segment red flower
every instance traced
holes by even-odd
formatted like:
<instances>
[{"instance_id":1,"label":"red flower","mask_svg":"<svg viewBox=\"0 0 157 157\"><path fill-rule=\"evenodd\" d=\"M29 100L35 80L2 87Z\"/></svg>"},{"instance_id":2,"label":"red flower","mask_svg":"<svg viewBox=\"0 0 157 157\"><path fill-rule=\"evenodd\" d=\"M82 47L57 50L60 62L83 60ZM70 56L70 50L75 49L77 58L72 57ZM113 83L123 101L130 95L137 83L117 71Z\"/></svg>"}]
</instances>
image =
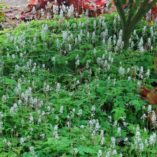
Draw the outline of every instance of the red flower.
<instances>
[{"instance_id":1,"label":"red flower","mask_svg":"<svg viewBox=\"0 0 157 157\"><path fill-rule=\"evenodd\" d=\"M153 19L157 18L157 5L153 6L155 7L152 7L151 11L152 17Z\"/></svg>"},{"instance_id":2,"label":"red flower","mask_svg":"<svg viewBox=\"0 0 157 157\"><path fill-rule=\"evenodd\" d=\"M81 9L88 10L96 10L103 9L105 4L106 4L106 0L76 0L78 1L74 0L70 0L70 4L75 5L73 6L79 10Z\"/></svg>"},{"instance_id":3,"label":"red flower","mask_svg":"<svg viewBox=\"0 0 157 157\"><path fill-rule=\"evenodd\" d=\"M32 8L34 6L38 6L40 8L44 8L47 2L45 1L47 0L30 0L28 3L28 7Z\"/></svg>"}]
</instances>

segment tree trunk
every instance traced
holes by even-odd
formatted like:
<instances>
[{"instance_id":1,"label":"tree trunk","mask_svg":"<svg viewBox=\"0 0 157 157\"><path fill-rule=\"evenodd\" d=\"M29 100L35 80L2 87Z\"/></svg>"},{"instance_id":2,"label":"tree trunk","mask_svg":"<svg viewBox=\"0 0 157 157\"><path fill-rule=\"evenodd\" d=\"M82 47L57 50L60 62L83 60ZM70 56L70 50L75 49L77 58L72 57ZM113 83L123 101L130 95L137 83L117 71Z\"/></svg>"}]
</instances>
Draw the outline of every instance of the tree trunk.
<instances>
[{"instance_id":1,"label":"tree trunk","mask_svg":"<svg viewBox=\"0 0 157 157\"><path fill-rule=\"evenodd\" d=\"M124 49L127 49L129 45L129 40L131 36L132 31L131 30L133 29L129 29L129 27L124 26L123 30L123 34L122 39L124 43Z\"/></svg>"},{"instance_id":2,"label":"tree trunk","mask_svg":"<svg viewBox=\"0 0 157 157\"><path fill-rule=\"evenodd\" d=\"M157 73L157 54L155 54L154 63L154 68L156 75Z\"/></svg>"}]
</instances>

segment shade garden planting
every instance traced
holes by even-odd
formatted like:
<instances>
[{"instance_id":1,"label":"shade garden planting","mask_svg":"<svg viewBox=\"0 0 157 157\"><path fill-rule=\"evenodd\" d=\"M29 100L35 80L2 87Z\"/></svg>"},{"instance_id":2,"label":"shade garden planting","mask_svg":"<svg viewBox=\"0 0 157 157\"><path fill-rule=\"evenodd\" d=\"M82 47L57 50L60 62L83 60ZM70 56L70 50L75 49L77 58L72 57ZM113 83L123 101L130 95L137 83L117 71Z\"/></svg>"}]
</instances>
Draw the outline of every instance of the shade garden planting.
<instances>
[{"instance_id":1,"label":"shade garden planting","mask_svg":"<svg viewBox=\"0 0 157 157\"><path fill-rule=\"evenodd\" d=\"M156 92L157 82L157 61L156 57L157 45L157 23L151 24L144 19L137 24L129 40L128 49L124 49L124 43L122 39L122 31L119 17L117 13L113 13L91 18L84 16L80 18L67 18L56 16L51 20L33 21L21 24L14 29L4 30L0 32L0 134L0 156L3 157L157 157L157 123L156 119L157 105L157 96Z\"/></svg>"}]
</instances>

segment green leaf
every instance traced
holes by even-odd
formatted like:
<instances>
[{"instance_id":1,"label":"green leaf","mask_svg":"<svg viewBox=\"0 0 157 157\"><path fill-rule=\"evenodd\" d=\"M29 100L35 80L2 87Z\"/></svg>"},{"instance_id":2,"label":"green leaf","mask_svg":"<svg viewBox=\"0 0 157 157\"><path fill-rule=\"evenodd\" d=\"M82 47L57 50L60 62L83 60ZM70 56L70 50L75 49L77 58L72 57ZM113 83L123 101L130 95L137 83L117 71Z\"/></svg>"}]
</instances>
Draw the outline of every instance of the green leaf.
<instances>
[{"instance_id":1,"label":"green leaf","mask_svg":"<svg viewBox=\"0 0 157 157\"><path fill-rule=\"evenodd\" d=\"M116 107L118 108L114 108L112 111L114 119L114 120L118 120L117 121L121 119L121 118L125 118L126 116L125 109L124 108L120 108Z\"/></svg>"},{"instance_id":2,"label":"green leaf","mask_svg":"<svg viewBox=\"0 0 157 157\"><path fill-rule=\"evenodd\" d=\"M15 85L16 83L16 81L12 79L6 78L4 78L3 81L4 84L9 85Z\"/></svg>"},{"instance_id":3,"label":"green leaf","mask_svg":"<svg viewBox=\"0 0 157 157\"><path fill-rule=\"evenodd\" d=\"M89 146L90 147L86 146L79 146L78 149L80 155L85 155L86 154L93 155L97 153L97 152L94 148Z\"/></svg>"}]
</instances>

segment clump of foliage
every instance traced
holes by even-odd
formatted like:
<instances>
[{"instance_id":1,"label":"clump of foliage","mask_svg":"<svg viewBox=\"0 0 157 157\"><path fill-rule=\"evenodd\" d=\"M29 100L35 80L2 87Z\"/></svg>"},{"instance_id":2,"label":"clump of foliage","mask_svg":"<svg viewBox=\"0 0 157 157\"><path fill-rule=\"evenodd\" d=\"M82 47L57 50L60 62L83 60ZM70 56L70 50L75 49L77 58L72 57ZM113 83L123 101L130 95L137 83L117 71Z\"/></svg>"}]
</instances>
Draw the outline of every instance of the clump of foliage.
<instances>
[{"instance_id":1,"label":"clump of foliage","mask_svg":"<svg viewBox=\"0 0 157 157\"><path fill-rule=\"evenodd\" d=\"M4 21L5 19L5 15L3 11L3 8L6 7L4 3L0 2L0 23Z\"/></svg>"},{"instance_id":2,"label":"clump of foliage","mask_svg":"<svg viewBox=\"0 0 157 157\"><path fill-rule=\"evenodd\" d=\"M69 156L83 156L103 157L110 156L116 157L129 156L145 156L149 155L154 156L157 154L157 137L156 132L146 118L146 115L153 112L155 106L149 106L145 100L141 99L138 88L143 84L150 84L156 80L156 75L153 65L154 52L156 48L155 44L157 37L155 31L156 25L149 27L144 20L137 26L132 38L128 51L122 53L121 41L119 39L119 34L121 34L119 22L116 14L93 18L68 19L70 20L61 19L50 21L33 21L27 24L22 24L14 30L0 34L0 83L1 81L0 94L0 156L36 156L40 157L45 156L60 156L64 157ZM139 42L143 47L142 51L139 46ZM151 43L146 41L150 38ZM140 40L144 39L142 44Z\"/></svg>"}]
</instances>

